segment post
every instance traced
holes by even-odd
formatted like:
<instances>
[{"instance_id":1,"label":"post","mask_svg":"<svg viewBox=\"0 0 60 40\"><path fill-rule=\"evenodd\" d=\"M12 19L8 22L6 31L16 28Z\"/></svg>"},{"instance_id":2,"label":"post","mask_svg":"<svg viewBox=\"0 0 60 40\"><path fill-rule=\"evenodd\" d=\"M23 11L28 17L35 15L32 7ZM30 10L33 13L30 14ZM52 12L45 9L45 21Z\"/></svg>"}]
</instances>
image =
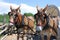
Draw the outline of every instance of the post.
<instances>
[{"instance_id":1,"label":"post","mask_svg":"<svg viewBox=\"0 0 60 40\"><path fill-rule=\"evenodd\" d=\"M4 14L3 17L4 15L3 20L3 26L6 22L6 14L4 12Z\"/></svg>"}]
</instances>

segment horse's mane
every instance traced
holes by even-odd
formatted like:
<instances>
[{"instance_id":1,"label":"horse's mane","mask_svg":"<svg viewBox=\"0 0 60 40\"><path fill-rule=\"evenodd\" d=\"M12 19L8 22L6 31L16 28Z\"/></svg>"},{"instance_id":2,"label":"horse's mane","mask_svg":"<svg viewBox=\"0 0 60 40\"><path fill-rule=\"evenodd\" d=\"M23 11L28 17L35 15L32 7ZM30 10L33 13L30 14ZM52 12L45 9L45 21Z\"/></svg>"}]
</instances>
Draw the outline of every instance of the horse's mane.
<instances>
[{"instance_id":1,"label":"horse's mane","mask_svg":"<svg viewBox=\"0 0 60 40\"><path fill-rule=\"evenodd\" d=\"M14 16L16 16L14 20L16 26L17 26L21 25L22 19L22 15L19 13L18 13Z\"/></svg>"}]
</instances>

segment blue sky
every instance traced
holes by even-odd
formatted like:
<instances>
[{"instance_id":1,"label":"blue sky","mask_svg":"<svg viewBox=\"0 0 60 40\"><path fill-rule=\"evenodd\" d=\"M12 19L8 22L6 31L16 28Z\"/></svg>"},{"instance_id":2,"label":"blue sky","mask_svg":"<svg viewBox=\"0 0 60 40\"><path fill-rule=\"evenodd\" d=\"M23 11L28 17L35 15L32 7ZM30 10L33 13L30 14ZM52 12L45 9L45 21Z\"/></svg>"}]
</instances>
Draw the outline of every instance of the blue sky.
<instances>
[{"instance_id":1,"label":"blue sky","mask_svg":"<svg viewBox=\"0 0 60 40\"><path fill-rule=\"evenodd\" d=\"M48 5L53 4L57 6L60 6L60 0L4 0L4 2L12 3L19 4L23 3L28 5L33 6L39 5L39 6L43 7L47 4L50 4Z\"/></svg>"},{"instance_id":2,"label":"blue sky","mask_svg":"<svg viewBox=\"0 0 60 40\"><path fill-rule=\"evenodd\" d=\"M15 8L19 6L20 4L21 6L21 13L24 14L26 12L30 12L34 14L37 12L36 9L37 4L38 6L44 8L47 4L50 5L52 4L55 5L60 9L60 0L0 0L0 14L8 13L10 10L10 5L12 5L13 9L15 6Z\"/></svg>"}]
</instances>

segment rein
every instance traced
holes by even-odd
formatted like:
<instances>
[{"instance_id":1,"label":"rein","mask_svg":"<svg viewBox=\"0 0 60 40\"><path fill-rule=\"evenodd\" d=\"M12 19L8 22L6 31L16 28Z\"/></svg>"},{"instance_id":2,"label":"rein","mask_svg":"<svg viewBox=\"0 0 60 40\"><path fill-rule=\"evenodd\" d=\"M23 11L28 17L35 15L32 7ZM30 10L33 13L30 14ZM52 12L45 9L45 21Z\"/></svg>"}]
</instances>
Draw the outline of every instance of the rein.
<instances>
[{"instance_id":1,"label":"rein","mask_svg":"<svg viewBox=\"0 0 60 40\"><path fill-rule=\"evenodd\" d=\"M55 25L53 21L53 25L52 27L49 23L49 27L53 29L51 30L55 30L54 31L57 35L57 32L54 27ZM49 20L50 20L50 19L49 18Z\"/></svg>"}]
</instances>

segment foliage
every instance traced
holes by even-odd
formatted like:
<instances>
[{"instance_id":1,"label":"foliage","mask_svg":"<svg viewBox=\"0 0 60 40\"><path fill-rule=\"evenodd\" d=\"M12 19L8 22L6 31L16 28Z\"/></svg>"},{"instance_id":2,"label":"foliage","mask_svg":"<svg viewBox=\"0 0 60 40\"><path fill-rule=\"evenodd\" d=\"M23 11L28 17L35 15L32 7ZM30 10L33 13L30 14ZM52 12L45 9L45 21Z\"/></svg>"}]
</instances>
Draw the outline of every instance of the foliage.
<instances>
[{"instance_id":1,"label":"foliage","mask_svg":"<svg viewBox=\"0 0 60 40\"><path fill-rule=\"evenodd\" d=\"M9 22L9 17L6 13L6 22Z\"/></svg>"},{"instance_id":2,"label":"foliage","mask_svg":"<svg viewBox=\"0 0 60 40\"><path fill-rule=\"evenodd\" d=\"M0 22L3 22L3 15L0 15Z\"/></svg>"},{"instance_id":3,"label":"foliage","mask_svg":"<svg viewBox=\"0 0 60 40\"><path fill-rule=\"evenodd\" d=\"M25 16L33 16L33 14L31 13L24 13Z\"/></svg>"},{"instance_id":4,"label":"foliage","mask_svg":"<svg viewBox=\"0 0 60 40\"><path fill-rule=\"evenodd\" d=\"M4 22L9 22L9 17L6 13L5 15L0 15L0 22L3 22L4 21L4 17L6 21Z\"/></svg>"}]
</instances>

